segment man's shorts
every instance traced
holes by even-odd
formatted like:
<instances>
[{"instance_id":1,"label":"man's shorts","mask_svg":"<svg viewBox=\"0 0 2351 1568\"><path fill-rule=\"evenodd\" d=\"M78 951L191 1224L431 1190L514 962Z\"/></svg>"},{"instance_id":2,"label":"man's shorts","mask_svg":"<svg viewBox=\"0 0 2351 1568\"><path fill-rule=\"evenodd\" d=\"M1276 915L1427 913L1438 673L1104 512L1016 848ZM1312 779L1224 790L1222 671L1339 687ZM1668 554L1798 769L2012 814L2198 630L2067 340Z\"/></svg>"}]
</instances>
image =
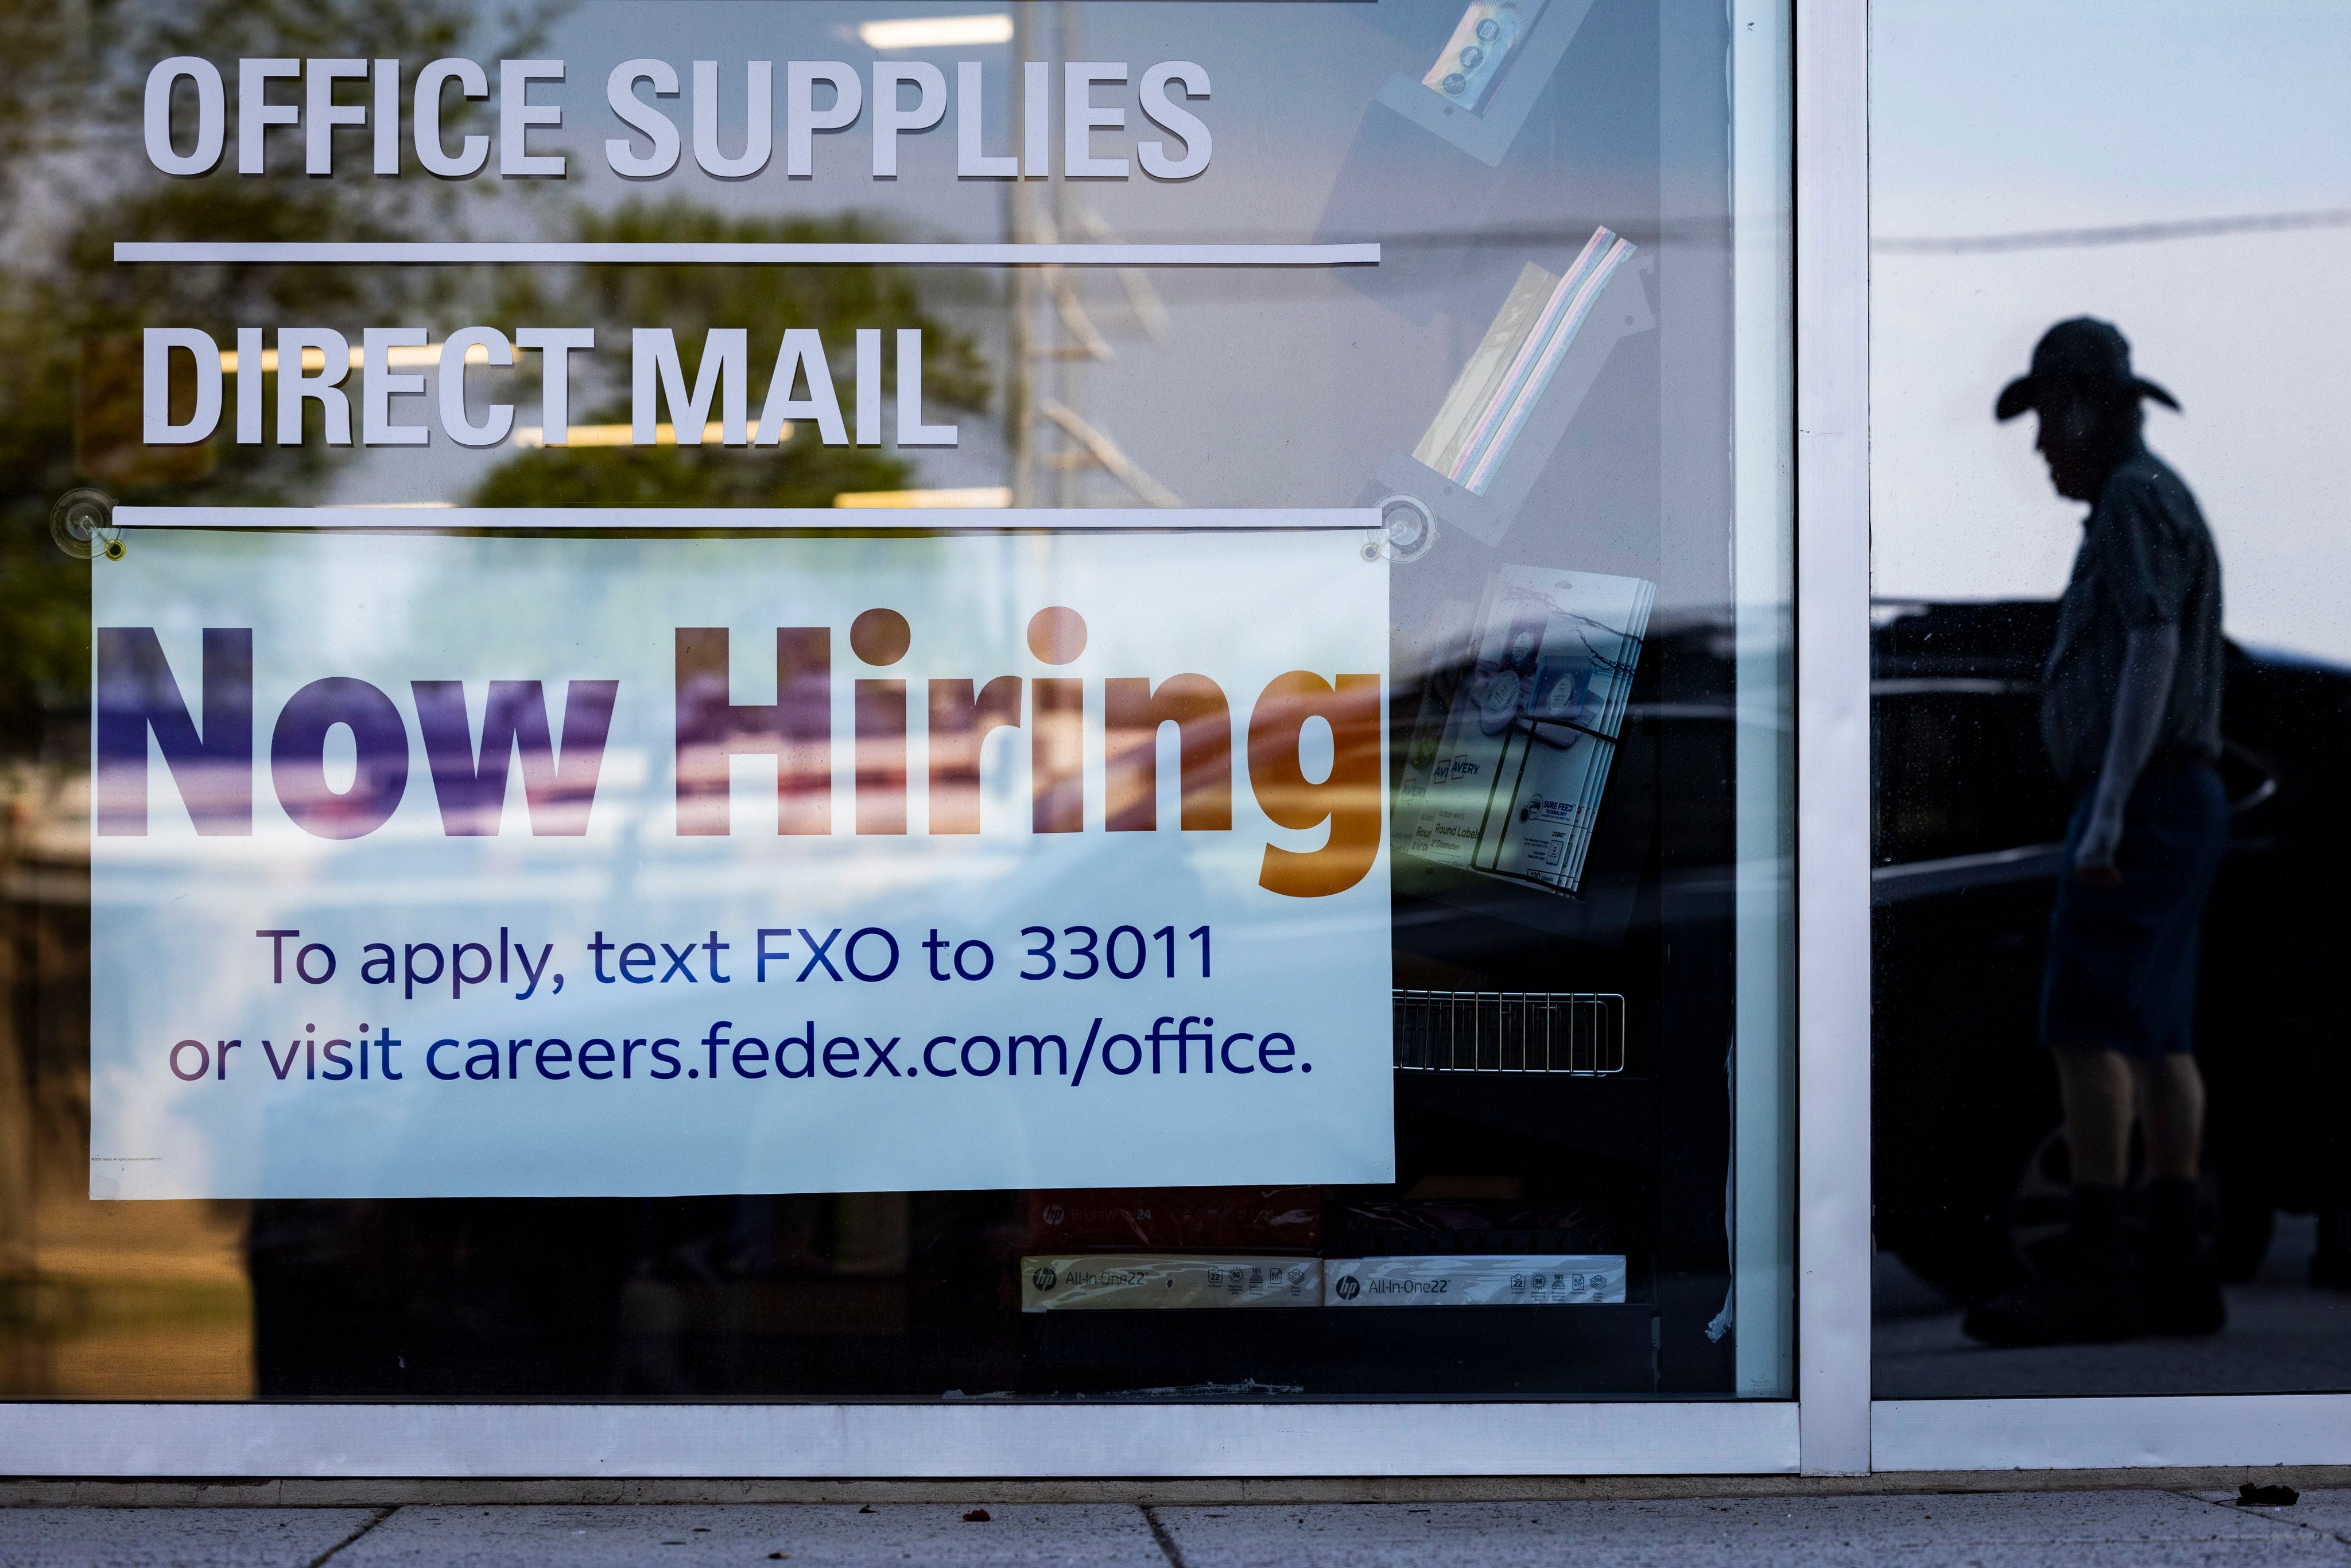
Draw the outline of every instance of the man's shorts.
<instances>
[{"instance_id":1,"label":"man's shorts","mask_svg":"<svg viewBox=\"0 0 2351 1568\"><path fill-rule=\"evenodd\" d=\"M2116 862L2124 880L2112 886L2087 885L2073 871L2076 851L2090 817L2095 785L2084 788L2070 821L2048 941L2040 1025L2043 1044L2102 1048L2141 1059L2192 1051L2201 919L2226 845L2229 829L2226 793L2216 768L2199 761L2151 766L2131 794Z\"/></svg>"}]
</instances>

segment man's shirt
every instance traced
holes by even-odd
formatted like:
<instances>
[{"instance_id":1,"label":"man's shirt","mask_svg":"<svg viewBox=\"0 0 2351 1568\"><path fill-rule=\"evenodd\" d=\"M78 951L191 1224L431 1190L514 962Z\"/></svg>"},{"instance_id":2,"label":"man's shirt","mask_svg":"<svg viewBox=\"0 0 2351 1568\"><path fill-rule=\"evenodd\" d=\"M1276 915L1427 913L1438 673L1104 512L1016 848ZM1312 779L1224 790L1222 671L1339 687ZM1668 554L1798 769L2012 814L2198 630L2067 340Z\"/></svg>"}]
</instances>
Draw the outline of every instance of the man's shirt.
<instances>
[{"instance_id":1,"label":"man's shirt","mask_svg":"<svg viewBox=\"0 0 2351 1568\"><path fill-rule=\"evenodd\" d=\"M2061 780L2078 787L2099 772L2107 747L2129 634L2137 628L2168 625L2178 628L2179 654L2155 749L2218 758L2220 749L2220 710L2223 675L2220 572L2215 547L2192 494L2174 471L2136 441L2104 486L2087 520L2061 606L2055 640L2044 674L2041 724L2044 746Z\"/></svg>"}]
</instances>

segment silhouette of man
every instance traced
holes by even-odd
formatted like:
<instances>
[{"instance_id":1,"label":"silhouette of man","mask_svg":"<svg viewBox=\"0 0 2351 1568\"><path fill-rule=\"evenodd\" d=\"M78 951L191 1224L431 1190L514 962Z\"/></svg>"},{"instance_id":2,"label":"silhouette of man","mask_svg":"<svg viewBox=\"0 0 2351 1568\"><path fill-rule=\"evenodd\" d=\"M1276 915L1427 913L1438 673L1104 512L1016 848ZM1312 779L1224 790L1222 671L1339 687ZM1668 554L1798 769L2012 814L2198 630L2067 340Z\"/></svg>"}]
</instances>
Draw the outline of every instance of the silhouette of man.
<instances>
[{"instance_id":1,"label":"silhouette of man","mask_svg":"<svg viewBox=\"0 0 2351 1568\"><path fill-rule=\"evenodd\" d=\"M2044 674L2041 724L2044 747L2060 779L2076 792L2049 936L2039 1030L2059 1078L2074 1179L2064 1261L2054 1272L1975 1305L1963 1324L1973 1338L2006 1345L2105 1341L2144 1333L2209 1333L2222 1327L2226 1312L2214 1272L2199 1248L2194 1211L2205 1095L2193 1051L2193 1019L2201 915L2227 841L2227 801L2218 772L2223 656L2220 563L2208 528L2186 484L2143 444L2143 398L2179 406L2164 389L2133 375L2127 342L2111 323L2083 317L2052 326L2034 349L2030 372L2001 391L1994 413L2003 422L2031 408L2039 417L2038 446L2059 495L2090 504ZM2143 1130L2147 1175L2146 1255L2135 1259L2123 1228L2129 1136L2135 1117Z\"/></svg>"}]
</instances>

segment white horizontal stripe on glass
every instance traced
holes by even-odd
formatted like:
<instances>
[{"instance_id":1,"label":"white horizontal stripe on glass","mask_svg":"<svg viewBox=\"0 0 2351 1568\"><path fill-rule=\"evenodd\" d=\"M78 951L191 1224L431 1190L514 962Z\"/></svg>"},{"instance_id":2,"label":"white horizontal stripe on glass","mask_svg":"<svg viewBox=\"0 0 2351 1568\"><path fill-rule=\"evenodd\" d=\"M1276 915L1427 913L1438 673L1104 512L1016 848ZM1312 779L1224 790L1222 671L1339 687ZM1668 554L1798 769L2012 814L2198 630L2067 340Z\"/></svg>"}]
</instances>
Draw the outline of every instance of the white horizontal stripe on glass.
<instances>
[{"instance_id":1,"label":"white horizontal stripe on glass","mask_svg":"<svg viewBox=\"0 0 2351 1568\"><path fill-rule=\"evenodd\" d=\"M831 265L1329 267L1380 264L1378 244L1305 245L1207 244L831 243L567 242L288 242L124 241L113 247L117 263L569 264L588 263Z\"/></svg>"}]
</instances>

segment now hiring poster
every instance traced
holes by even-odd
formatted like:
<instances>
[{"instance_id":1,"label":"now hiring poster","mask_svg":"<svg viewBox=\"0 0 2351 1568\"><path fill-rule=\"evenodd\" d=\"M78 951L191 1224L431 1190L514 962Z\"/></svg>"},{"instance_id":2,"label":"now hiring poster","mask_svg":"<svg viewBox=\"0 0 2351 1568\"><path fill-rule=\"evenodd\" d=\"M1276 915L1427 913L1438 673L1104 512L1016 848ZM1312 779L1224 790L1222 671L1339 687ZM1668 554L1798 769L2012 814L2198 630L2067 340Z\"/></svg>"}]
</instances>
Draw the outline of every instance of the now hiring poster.
<instances>
[{"instance_id":1,"label":"now hiring poster","mask_svg":"<svg viewBox=\"0 0 2351 1568\"><path fill-rule=\"evenodd\" d=\"M434 514L433 532L135 527L123 559L95 562L91 1197L108 1198L604 1196L1392 1180L1394 1166L1384 741L1389 569L1364 550L1369 513L1153 512L1147 529L997 512L970 532L967 518L903 514L883 536L744 535L759 516L727 513L727 538L528 536L547 519L481 511Z\"/></svg>"}]
</instances>

